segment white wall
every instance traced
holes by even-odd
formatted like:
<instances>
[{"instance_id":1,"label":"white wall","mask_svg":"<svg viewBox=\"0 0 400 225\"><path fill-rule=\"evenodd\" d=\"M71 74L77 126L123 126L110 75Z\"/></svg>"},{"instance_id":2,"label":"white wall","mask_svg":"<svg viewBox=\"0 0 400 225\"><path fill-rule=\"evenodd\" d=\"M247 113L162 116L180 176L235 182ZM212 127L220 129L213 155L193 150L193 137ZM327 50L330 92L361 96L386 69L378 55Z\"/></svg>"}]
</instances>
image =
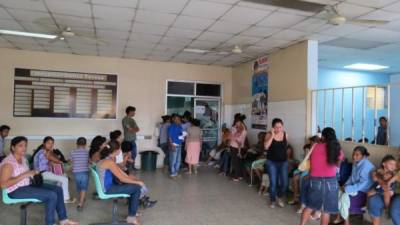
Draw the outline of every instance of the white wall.
<instances>
[{"instance_id":1,"label":"white wall","mask_svg":"<svg viewBox=\"0 0 400 225\"><path fill-rule=\"evenodd\" d=\"M115 129L122 129L121 120L125 114L125 109L129 104L137 107L136 119L141 129L139 134L152 136L156 122L161 120L160 116L164 114L166 79L181 80L195 80L219 83L223 84L224 95L222 99L222 105L231 103L232 69L228 67L212 66L167 62L144 61L139 60L65 54L25 51L0 48L0 124L7 124L11 126L11 135L23 135L32 137L28 146L29 150L36 148L43 136L51 135L56 137L56 146L67 151L74 147L76 137L81 136L89 137L99 134L108 136L108 132ZM13 117L13 93L14 71L15 67L36 69L81 72L118 74L117 119L112 120L53 118L31 118ZM139 148L145 148L153 144L155 140L139 140Z\"/></svg>"},{"instance_id":2,"label":"white wall","mask_svg":"<svg viewBox=\"0 0 400 225\"><path fill-rule=\"evenodd\" d=\"M392 75L390 78L391 91L390 108L390 124L389 122L390 128L390 145L395 146L400 146L400 106L400 74L396 75Z\"/></svg>"}]
</instances>

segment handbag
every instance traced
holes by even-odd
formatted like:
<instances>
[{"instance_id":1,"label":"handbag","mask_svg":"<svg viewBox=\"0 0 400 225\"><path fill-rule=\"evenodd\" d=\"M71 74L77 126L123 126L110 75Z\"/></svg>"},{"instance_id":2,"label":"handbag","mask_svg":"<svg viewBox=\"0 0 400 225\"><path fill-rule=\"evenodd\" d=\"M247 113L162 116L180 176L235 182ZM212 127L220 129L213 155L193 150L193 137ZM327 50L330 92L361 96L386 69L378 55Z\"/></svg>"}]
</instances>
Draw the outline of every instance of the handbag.
<instances>
[{"instance_id":1,"label":"handbag","mask_svg":"<svg viewBox=\"0 0 400 225\"><path fill-rule=\"evenodd\" d=\"M298 169L299 170L303 172L309 171L311 166L310 163L310 157L314 149L315 145L313 145L309 152L306 155L302 162L299 164Z\"/></svg>"},{"instance_id":2,"label":"handbag","mask_svg":"<svg viewBox=\"0 0 400 225\"><path fill-rule=\"evenodd\" d=\"M63 169L63 165L61 164L56 163L52 163L52 172L56 175L63 175L64 173Z\"/></svg>"},{"instance_id":3,"label":"handbag","mask_svg":"<svg viewBox=\"0 0 400 225\"><path fill-rule=\"evenodd\" d=\"M41 187L43 184L43 178L42 174L44 171L41 172L36 174L31 178L31 185L35 187Z\"/></svg>"}]
</instances>

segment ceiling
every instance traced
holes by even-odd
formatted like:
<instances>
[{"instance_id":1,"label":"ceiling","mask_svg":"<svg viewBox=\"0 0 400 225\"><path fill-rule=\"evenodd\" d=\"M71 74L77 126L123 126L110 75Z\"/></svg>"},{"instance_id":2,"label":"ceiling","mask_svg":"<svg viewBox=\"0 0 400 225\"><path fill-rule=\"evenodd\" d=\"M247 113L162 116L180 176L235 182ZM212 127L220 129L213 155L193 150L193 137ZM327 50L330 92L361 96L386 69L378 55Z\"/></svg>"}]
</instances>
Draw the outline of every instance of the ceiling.
<instances>
[{"instance_id":1,"label":"ceiling","mask_svg":"<svg viewBox=\"0 0 400 225\"><path fill-rule=\"evenodd\" d=\"M108 45L101 45L74 38L49 44L49 40L0 35L0 47L8 48L77 54L178 62L212 65L232 66L269 53L306 39L319 40L322 44L320 54L320 64L329 67L337 67L352 60L374 61L395 64L390 72L400 72L400 57L394 57L400 49L400 0L307 0L314 2L330 4L336 4L343 15L352 18L391 20L389 24L377 27L362 25L345 24L340 26L334 26L327 24L325 13L318 14L244 2L239 0L0 0L0 28L52 34L60 24L68 25L73 31L100 38L108 42ZM183 48L202 48L207 49L227 47L235 44L246 45L245 54L232 54L224 55L213 53L199 54L183 52ZM47 18L53 25L53 29L41 27L32 21ZM360 41L367 41L362 45L358 44L356 49L349 48L348 39L356 44Z\"/></svg>"}]
</instances>

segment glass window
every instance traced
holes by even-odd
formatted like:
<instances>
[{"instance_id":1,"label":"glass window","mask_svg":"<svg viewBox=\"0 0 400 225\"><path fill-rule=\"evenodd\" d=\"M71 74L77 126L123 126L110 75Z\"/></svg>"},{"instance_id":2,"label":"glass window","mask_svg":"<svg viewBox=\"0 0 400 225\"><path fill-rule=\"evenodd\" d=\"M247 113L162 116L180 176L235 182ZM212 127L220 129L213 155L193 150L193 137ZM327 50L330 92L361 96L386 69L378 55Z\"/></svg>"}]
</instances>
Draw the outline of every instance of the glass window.
<instances>
[{"instance_id":1,"label":"glass window","mask_svg":"<svg viewBox=\"0 0 400 225\"><path fill-rule=\"evenodd\" d=\"M194 83L184 82L180 82L168 81L168 85L167 92L169 94L190 95L194 95Z\"/></svg>"},{"instance_id":2,"label":"glass window","mask_svg":"<svg viewBox=\"0 0 400 225\"><path fill-rule=\"evenodd\" d=\"M186 111L192 112L193 114L194 102L194 98L190 97L182 97L168 96L167 99L167 114L170 115L174 113L177 113L181 115Z\"/></svg>"},{"instance_id":3,"label":"glass window","mask_svg":"<svg viewBox=\"0 0 400 225\"><path fill-rule=\"evenodd\" d=\"M209 84L197 83L196 86L196 95L201 96L207 96L220 97L221 93L221 85L217 84Z\"/></svg>"}]
</instances>

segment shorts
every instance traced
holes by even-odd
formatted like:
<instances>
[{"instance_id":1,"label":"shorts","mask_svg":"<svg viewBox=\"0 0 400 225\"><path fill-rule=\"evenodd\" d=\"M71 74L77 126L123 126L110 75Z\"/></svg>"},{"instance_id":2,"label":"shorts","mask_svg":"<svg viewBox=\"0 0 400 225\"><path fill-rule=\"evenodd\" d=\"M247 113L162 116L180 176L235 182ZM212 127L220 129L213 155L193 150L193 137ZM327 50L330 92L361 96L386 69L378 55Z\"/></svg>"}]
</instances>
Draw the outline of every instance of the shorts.
<instances>
[{"instance_id":1,"label":"shorts","mask_svg":"<svg viewBox=\"0 0 400 225\"><path fill-rule=\"evenodd\" d=\"M75 172L77 173L73 173L75 178L75 181L78 194L80 192L86 192L88 190L88 186L89 178L88 172Z\"/></svg>"},{"instance_id":2,"label":"shorts","mask_svg":"<svg viewBox=\"0 0 400 225\"><path fill-rule=\"evenodd\" d=\"M309 185L307 190L306 199L306 206L311 209L321 211L325 213L331 214L335 214L339 212L338 207L339 185L336 177L311 177L309 181Z\"/></svg>"},{"instance_id":3,"label":"shorts","mask_svg":"<svg viewBox=\"0 0 400 225\"><path fill-rule=\"evenodd\" d=\"M376 194L368 198L367 203L367 207L369 215L374 218L378 218L382 216L385 206L383 196L379 194Z\"/></svg>"}]
</instances>

